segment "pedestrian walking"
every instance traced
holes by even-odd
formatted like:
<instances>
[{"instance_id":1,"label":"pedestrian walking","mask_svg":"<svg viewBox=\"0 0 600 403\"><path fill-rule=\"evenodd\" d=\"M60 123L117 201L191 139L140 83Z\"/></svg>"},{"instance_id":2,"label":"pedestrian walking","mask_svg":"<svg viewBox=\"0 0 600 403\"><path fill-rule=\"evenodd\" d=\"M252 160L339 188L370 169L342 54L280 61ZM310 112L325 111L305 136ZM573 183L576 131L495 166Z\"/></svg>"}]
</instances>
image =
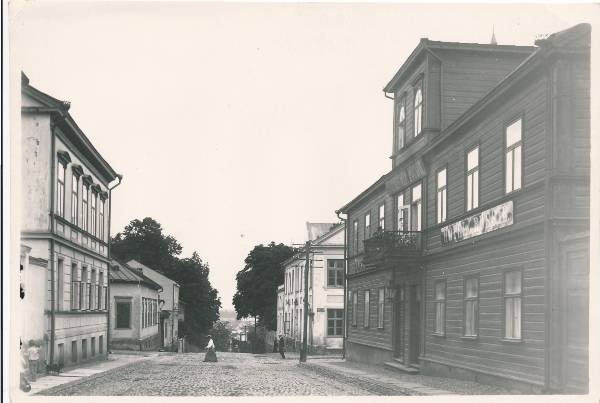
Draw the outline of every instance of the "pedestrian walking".
<instances>
[{"instance_id":1,"label":"pedestrian walking","mask_svg":"<svg viewBox=\"0 0 600 403\"><path fill-rule=\"evenodd\" d=\"M217 357L216 355L214 343L211 335L208 335L209 340L207 345L206 348L207 350L205 355L204 362L217 362Z\"/></svg>"},{"instance_id":2,"label":"pedestrian walking","mask_svg":"<svg viewBox=\"0 0 600 403\"><path fill-rule=\"evenodd\" d=\"M281 355L282 359L285 359L285 353L284 355L285 349L285 344L284 339L282 335L280 335L278 344L279 352Z\"/></svg>"},{"instance_id":3,"label":"pedestrian walking","mask_svg":"<svg viewBox=\"0 0 600 403\"><path fill-rule=\"evenodd\" d=\"M37 373L39 358L39 348L36 344L34 340L29 340L29 347L27 350L28 362L30 377L30 381L36 381L37 377Z\"/></svg>"}]
</instances>

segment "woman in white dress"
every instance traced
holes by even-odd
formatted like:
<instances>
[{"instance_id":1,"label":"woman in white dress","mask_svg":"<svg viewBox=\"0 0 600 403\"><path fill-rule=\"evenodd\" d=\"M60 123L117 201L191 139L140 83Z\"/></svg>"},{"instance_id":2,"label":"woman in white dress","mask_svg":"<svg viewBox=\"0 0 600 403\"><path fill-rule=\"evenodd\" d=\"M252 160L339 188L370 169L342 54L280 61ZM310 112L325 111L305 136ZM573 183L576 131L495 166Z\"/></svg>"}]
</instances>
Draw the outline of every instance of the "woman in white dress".
<instances>
[{"instance_id":1,"label":"woman in white dress","mask_svg":"<svg viewBox=\"0 0 600 403\"><path fill-rule=\"evenodd\" d=\"M207 350L205 355L204 362L217 362L217 357L216 355L214 343L211 335L208 335L209 340L208 341L208 345L207 343L206 350Z\"/></svg>"}]
</instances>

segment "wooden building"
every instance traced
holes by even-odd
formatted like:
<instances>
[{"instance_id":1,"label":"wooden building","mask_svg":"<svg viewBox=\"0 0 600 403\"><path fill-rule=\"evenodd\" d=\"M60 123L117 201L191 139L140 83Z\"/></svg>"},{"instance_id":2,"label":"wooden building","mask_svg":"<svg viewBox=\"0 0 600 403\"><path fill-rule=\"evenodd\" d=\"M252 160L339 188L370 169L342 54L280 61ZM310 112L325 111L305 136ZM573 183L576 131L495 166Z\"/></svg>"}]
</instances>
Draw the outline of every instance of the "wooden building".
<instances>
[{"instance_id":1,"label":"wooden building","mask_svg":"<svg viewBox=\"0 0 600 403\"><path fill-rule=\"evenodd\" d=\"M421 41L383 91L394 103L392 170L339 210L347 214L348 297L347 302L346 357L350 360L384 364L404 371L455 377L518 388L527 391L586 392L588 388L588 320L590 133L590 25L582 24L535 42L536 47Z\"/></svg>"}]
</instances>

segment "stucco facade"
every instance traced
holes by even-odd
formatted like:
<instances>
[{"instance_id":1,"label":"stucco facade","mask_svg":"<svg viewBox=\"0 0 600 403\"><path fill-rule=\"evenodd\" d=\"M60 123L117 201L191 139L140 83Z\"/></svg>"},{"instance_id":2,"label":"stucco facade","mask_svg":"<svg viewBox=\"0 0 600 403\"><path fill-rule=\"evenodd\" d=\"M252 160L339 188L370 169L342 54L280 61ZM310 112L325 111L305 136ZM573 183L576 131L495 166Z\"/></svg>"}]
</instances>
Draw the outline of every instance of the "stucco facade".
<instances>
[{"instance_id":1,"label":"stucco facade","mask_svg":"<svg viewBox=\"0 0 600 403\"><path fill-rule=\"evenodd\" d=\"M110 221L110 184L120 177L101 156L68 113L69 104L45 94L31 86L27 77L23 75L21 91L22 100L21 117L21 228L21 276L25 295L21 301L22 323L22 341L36 340L42 345L44 363L66 366L106 356L108 316L108 229Z\"/></svg>"},{"instance_id":2,"label":"stucco facade","mask_svg":"<svg viewBox=\"0 0 600 403\"><path fill-rule=\"evenodd\" d=\"M307 223L309 236L311 240L310 269L308 273L308 306L307 343L312 351L338 351L343 348L344 272L344 226L340 224L317 224ZM288 343L296 346L301 343L303 334L304 280L306 257L305 253L299 253L283 263L284 271L284 284L278 288L278 311L277 333L287 336Z\"/></svg>"}]
</instances>

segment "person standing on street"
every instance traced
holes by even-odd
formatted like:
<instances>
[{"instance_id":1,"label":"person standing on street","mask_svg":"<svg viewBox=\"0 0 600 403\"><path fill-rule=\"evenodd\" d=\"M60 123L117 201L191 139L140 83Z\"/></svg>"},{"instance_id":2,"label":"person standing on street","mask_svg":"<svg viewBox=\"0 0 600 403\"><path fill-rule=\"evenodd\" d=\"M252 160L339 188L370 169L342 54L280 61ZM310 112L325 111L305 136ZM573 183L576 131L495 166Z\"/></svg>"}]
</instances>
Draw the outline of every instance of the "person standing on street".
<instances>
[{"instance_id":1,"label":"person standing on street","mask_svg":"<svg viewBox=\"0 0 600 403\"><path fill-rule=\"evenodd\" d=\"M34 340L29 340L29 348L27 349L28 363L31 381L36 381L37 377L37 371L39 359L39 348L36 344Z\"/></svg>"},{"instance_id":2,"label":"person standing on street","mask_svg":"<svg viewBox=\"0 0 600 403\"><path fill-rule=\"evenodd\" d=\"M285 344L284 339L282 335L280 335L278 344L279 352L281 355L282 359L285 359L285 353L284 355L285 349Z\"/></svg>"},{"instance_id":3,"label":"person standing on street","mask_svg":"<svg viewBox=\"0 0 600 403\"><path fill-rule=\"evenodd\" d=\"M215 346L211 335L208 335L208 339L209 339L208 343L206 347L207 351L205 355L204 362L217 362L217 358L215 350Z\"/></svg>"}]
</instances>

